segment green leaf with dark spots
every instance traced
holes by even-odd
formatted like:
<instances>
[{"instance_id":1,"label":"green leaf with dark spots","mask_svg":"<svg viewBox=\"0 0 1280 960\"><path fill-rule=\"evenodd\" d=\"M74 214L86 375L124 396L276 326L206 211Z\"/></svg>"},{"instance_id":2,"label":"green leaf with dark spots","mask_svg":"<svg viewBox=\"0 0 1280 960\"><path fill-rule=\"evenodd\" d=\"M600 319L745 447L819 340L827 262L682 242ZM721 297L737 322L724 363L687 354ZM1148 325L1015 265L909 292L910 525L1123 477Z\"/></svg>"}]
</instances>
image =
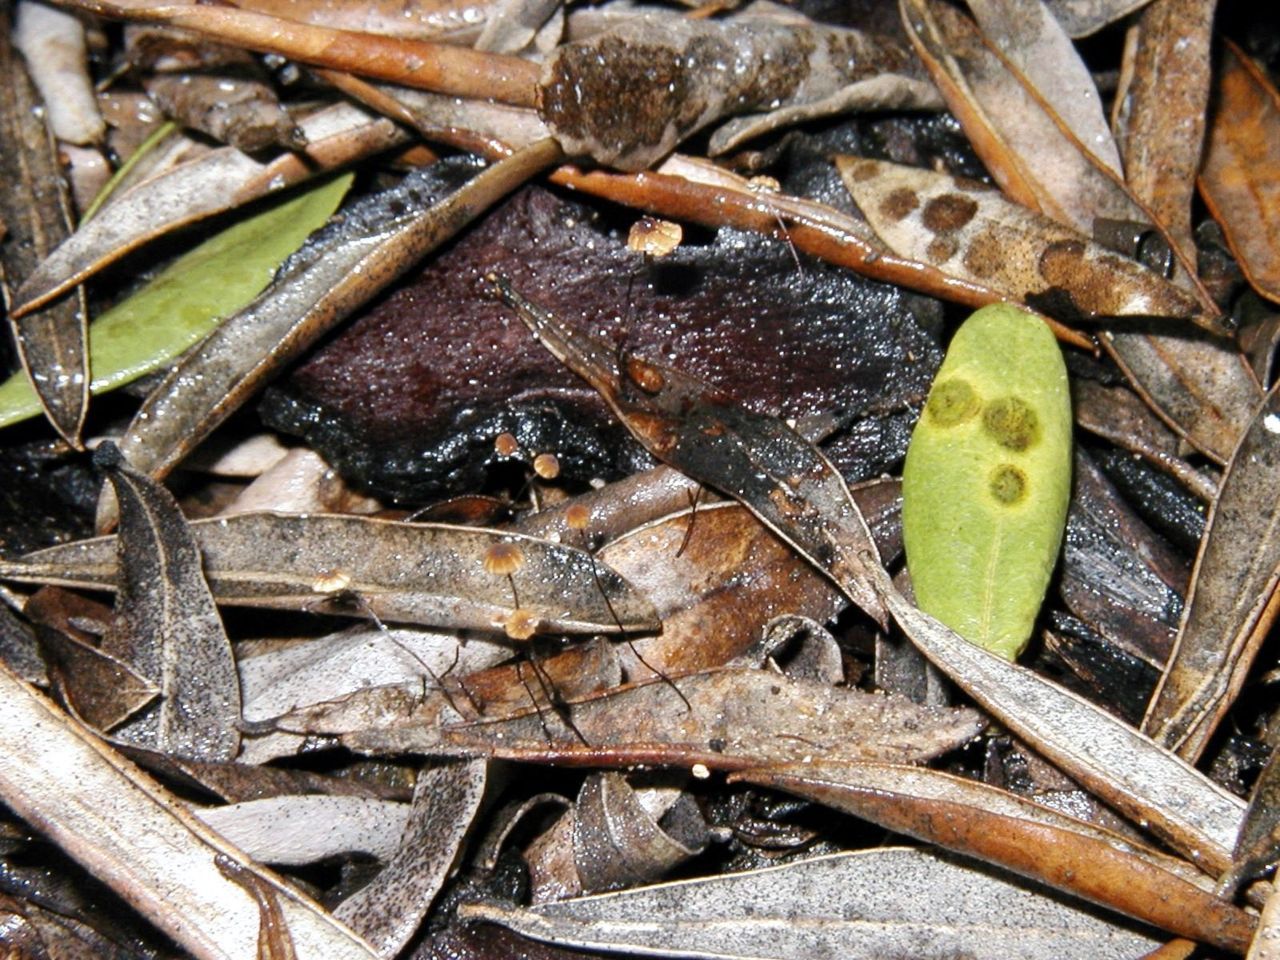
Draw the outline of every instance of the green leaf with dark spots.
<instances>
[{"instance_id":1,"label":"green leaf with dark spots","mask_svg":"<svg viewBox=\"0 0 1280 960\"><path fill-rule=\"evenodd\" d=\"M1060 548L1070 494L1072 421L1066 370L1054 336L1040 318L1012 305L998 304L978 310L957 330L911 439L904 470L904 534L908 565L919 607L970 641L1012 660L1026 647Z\"/></svg>"}]
</instances>

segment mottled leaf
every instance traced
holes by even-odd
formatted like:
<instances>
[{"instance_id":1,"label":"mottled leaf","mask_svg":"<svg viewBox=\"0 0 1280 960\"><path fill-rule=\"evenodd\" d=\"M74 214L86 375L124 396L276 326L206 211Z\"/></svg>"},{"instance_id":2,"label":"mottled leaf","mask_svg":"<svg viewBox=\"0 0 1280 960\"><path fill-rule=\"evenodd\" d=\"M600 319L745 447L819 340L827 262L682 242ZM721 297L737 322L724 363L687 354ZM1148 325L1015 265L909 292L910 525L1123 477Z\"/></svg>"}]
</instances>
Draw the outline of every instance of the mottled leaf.
<instances>
[{"instance_id":1,"label":"mottled leaf","mask_svg":"<svg viewBox=\"0 0 1280 960\"><path fill-rule=\"evenodd\" d=\"M542 540L488 530L334 515L294 516L264 513L194 521L190 528L204 558L204 569L215 598L221 603L305 610L501 631L515 614L541 632L595 632L642 631L658 627L651 605L610 569L581 550ZM104 537L67 544L28 555L23 561L0 562L3 575L14 579L113 589L117 583L116 537ZM406 556L418 560L406 566Z\"/></svg>"},{"instance_id":2,"label":"mottled leaf","mask_svg":"<svg viewBox=\"0 0 1280 960\"><path fill-rule=\"evenodd\" d=\"M1071 486L1071 411L1065 366L1053 334L1038 317L1010 305L992 305L976 312L956 331L912 437L903 471L903 524L908 567L919 606L969 640L1008 659L1015 659L1029 641L1061 544Z\"/></svg>"},{"instance_id":3,"label":"mottled leaf","mask_svg":"<svg viewBox=\"0 0 1280 960\"><path fill-rule=\"evenodd\" d=\"M168 364L215 328L219 321L248 302L270 282L271 275L284 259L332 214L353 180L348 174L292 197L227 228L172 263L143 288L97 317L89 329L89 355L93 373L91 390L95 395L111 390ZM39 413L38 403L25 379L14 376L0 386L0 427Z\"/></svg>"},{"instance_id":4,"label":"mottled leaf","mask_svg":"<svg viewBox=\"0 0 1280 960\"><path fill-rule=\"evenodd\" d=\"M1220 329L1191 296L1136 262L1092 243L1087 237L1005 198L979 183L930 171L844 155L836 161L851 195L882 240L899 256L929 264L956 277L997 290L1009 301L1062 298L1066 307L1088 317L1149 316L1190 319L1211 329Z\"/></svg>"},{"instance_id":5,"label":"mottled leaf","mask_svg":"<svg viewBox=\"0 0 1280 960\"><path fill-rule=\"evenodd\" d=\"M1194 762L1199 756L1243 684L1248 670L1276 614L1272 598L1280 577L1280 504L1274 495L1280 478L1280 390L1273 388L1229 461L1216 499L1212 504L1174 650L1142 725L1156 741Z\"/></svg>"},{"instance_id":6,"label":"mottled leaf","mask_svg":"<svg viewBox=\"0 0 1280 960\"><path fill-rule=\"evenodd\" d=\"M1208 880L1192 866L1133 843L1114 833L989 786L931 770L878 764L816 764L738 773L735 779L776 787L866 819L888 829L974 857L1169 931L1240 953L1252 937L1255 919L1205 889Z\"/></svg>"},{"instance_id":7,"label":"mottled leaf","mask_svg":"<svg viewBox=\"0 0 1280 960\"><path fill-rule=\"evenodd\" d=\"M372 881L336 907L334 915L367 940L384 960L396 957L411 938L461 855L463 844L480 807L486 786L488 765L484 760L450 761L419 772L410 814L396 853Z\"/></svg>"},{"instance_id":8,"label":"mottled leaf","mask_svg":"<svg viewBox=\"0 0 1280 960\"><path fill-rule=\"evenodd\" d=\"M195 760L222 761L233 759L239 749L240 689L232 651L202 569L200 551L179 508L167 490L124 466L114 444L100 446L94 458L116 491L121 508L121 530L116 540L118 580L116 618L103 643L104 650L122 658L159 687L160 698L156 709L115 732L117 736Z\"/></svg>"},{"instance_id":9,"label":"mottled leaf","mask_svg":"<svg viewBox=\"0 0 1280 960\"><path fill-rule=\"evenodd\" d=\"M925 850L886 848L817 858L770 869L667 884L525 908L486 904L463 906L461 915L503 924L527 936L567 946L605 948L644 955L795 960L829 957L866 960L905 955L922 960L947 960L959 956L980 960L1045 960L1087 956L1096 960L1131 960L1157 945L1151 934L1109 922L1069 902L1045 895L1035 886L987 868L973 866Z\"/></svg>"},{"instance_id":10,"label":"mottled leaf","mask_svg":"<svg viewBox=\"0 0 1280 960\"><path fill-rule=\"evenodd\" d=\"M1201 192L1214 217L1222 227L1232 250L1254 289L1272 301L1280 302L1280 173L1280 95L1261 70L1247 55L1228 41L1223 44L1200 183Z\"/></svg>"}]
</instances>

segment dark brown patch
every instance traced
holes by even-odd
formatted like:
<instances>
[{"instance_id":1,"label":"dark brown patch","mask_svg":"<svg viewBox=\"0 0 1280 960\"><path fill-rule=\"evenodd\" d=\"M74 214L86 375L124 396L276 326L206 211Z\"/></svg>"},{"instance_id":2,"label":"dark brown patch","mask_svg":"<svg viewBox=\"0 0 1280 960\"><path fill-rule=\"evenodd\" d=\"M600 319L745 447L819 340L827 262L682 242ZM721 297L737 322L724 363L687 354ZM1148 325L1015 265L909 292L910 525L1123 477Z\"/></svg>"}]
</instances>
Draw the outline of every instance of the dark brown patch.
<instances>
[{"instance_id":1,"label":"dark brown patch","mask_svg":"<svg viewBox=\"0 0 1280 960\"><path fill-rule=\"evenodd\" d=\"M900 221L919 206L918 197L914 190L903 187L892 190L881 202L879 208L881 216L889 220Z\"/></svg>"},{"instance_id":2,"label":"dark brown patch","mask_svg":"<svg viewBox=\"0 0 1280 960\"><path fill-rule=\"evenodd\" d=\"M660 393L665 386L665 378L658 368L636 357L627 357L625 364L625 370L630 380L644 392L653 395Z\"/></svg>"},{"instance_id":3,"label":"dark brown patch","mask_svg":"<svg viewBox=\"0 0 1280 960\"><path fill-rule=\"evenodd\" d=\"M959 246L958 241L953 237L944 237L940 236L934 238L927 247L926 254L931 263L939 264L944 263L953 257L957 251Z\"/></svg>"},{"instance_id":4,"label":"dark brown patch","mask_svg":"<svg viewBox=\"0 0 1280 960\"><path fill-rule=\"evenodd\" d=\"M1007 396L988 403L983 412L983 428L1000 446L1013 451L1025 451L1040 441L1040 427L1037 414L1026 402L1015 396Z\"/></svg>"},{"instance_id":5,"label":"dark brown patch","mask_svg":"<svg viewBox=\"0 0 1280 960\"><path fill-rule=\"evenodd\" d=\"M1003 267L1005 260L1004 245L994 229L987 229L970 240L965 250L963 262L967 270L974 276L984 278L997 275Z\"/></svg>"},{"instance_id":6,"label":"dark brown patch","mask_svg":"<svg viewBox=\"0 0 1280 960\"><path fill-rule=\"evenodd\" d=\"M846 168L847 175L855 182L865 182L877 177L879 170L879 165L876 161L868 160L861 160Z\"/></svg>"},{"instance_id":7,"label":"dark brown patch","mask_svg":"<svg viewBox=\"0 0 1280 960\"><path fill-rule=\"evenodd\" d=\"M1000 464L991 473L988 483L988 488L993 497L1002 504L1012 505L1024 499L1027 494L1027 481L1025 473L1017 467L1011 464Z\"/></svg>"},{"instance_id":8,"label":"dark brown patch","mask_svg":"<svg viewBox=\"0 0 1280 960\"><path fill-rule=\"evenodd\" d=\"M1104 263L1087 263L1085 257L1086 247L1083 242L1071 238L1050 243L1039 256L1038 267L1040 275L1049 287L1060 290L1069 295L1074 306L1084 313L1106 312L1114 299L1113 283L1118 282L1112 270L1107 270Z\"/></svg>"},{"instance_id":9,"label":"dark brown patch","mask_svg":"<svg viewBox=\"0 0 1280 960\"><path fill-rule=\"evenodd\" d=\"M1053 242L1047 245L1041 254L1039 261L1040 275L1053 286L1065 286L1077 276L1085 251L1085 245L1081 240L1067 239Z\"/></svg>"},{"instance_id":10,"label":"dark brown patch","mask_svg":"<svg viewBox=\"0 0 1280 960\"><path fill-rule=\"evenodd\" d=\"M978 205L973 199L959 194L949 193L931 199L925 206L922 217L925 227L935 233L951 232L960 229L969 223L978 211Z\"/></svg>"}]
</instances>

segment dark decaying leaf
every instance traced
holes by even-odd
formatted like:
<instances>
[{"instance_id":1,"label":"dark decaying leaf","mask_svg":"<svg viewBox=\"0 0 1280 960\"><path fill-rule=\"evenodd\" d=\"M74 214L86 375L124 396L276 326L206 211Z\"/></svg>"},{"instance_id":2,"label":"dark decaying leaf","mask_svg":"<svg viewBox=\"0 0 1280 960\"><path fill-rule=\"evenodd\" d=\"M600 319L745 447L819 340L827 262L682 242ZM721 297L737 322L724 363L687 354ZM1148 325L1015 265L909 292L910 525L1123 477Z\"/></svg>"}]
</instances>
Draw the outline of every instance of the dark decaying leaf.
<instances>
[{"instance_id":1,"label":"dark decaying leaf","mask_svg":"<svg viewBox=\"0 0 1280 960\"><path fill-rule=\"evenodd\" d=\"M496 531L335 515L295 516L261 513L196 521L190 524L214 598L223 603L378 617L389 620L502 631L517 609L541 631L594 632L642 631L658 628L651 605L621 578L584 551L551 542ZM115 536L72 543L31 554L21 561L0 562L5 576L30 582L47 582L111 589L118 583ZM509 571L496 569L491 555L495 550L515 566Z\"/></svg>"},{"instance_id":2,"label":"dark decaying leaf","mask_svg":"<svg viewBox=\"0 0 1280 960\"><path fill-rule=\"evenodd\" d=\"M650 465L647 457L615 422L596 393L540 347L510 311L481 292L481 277L500 269L523 294L637 352L662 357L740 397L748 409L800 419L817 411L846 410L856 425L825 449L844 474L855 481L888 472L905 450L913 405L921 404L941 354L927 331L937 306L892 288L807 259L802 274L785 245L725 229L708 245L683 245L662 261L644 264L591 208L562 201L544 189L527 189L501 206L268 391L259 409L270 426L303 438L347 477L380 495L418 502L486 484L544 451L556 454L564 477L586 480ZM519 455L503 459L493 445L503 432L518 439Z\"/></svg>"},{"instance_id":3,"label":"dark decaying leaf","mask_svg":"<svg viewBox=\"0 0 1280 960\"><path fill-rule=\"evenodd\" d=\"M257 952L257 960L296 960L297 955L292 937L283 913L277 892L259 876L230 857L220 854L215 859L215 866L227 879L240 886L252 897L259 909Z\"/></svg>"},{"instance_id":4,"label":"dark decaying leaf","mask_svg":"<svg viewBox=\"0 0 1280 960\"><path fill-rule=\"evenodd\" d=\"M732 114L770 109L780 105L813 103L837 95L841 89L876 75L904 72L909 63L908 52L894 40L807 22L756 15L725 21L649 15L630 18L597 36L559 46L546 65L540 85L540 114L569 155L588 155L601 164L632 171L645 169L671 152L685 137Z\"/></svg>"},{"instance_id":5,"label":"dark decaying leaf","mask_svg":"<svg viewBox=\"0 0 1280 960\"><path fill-rule=\"evenodd\" d=\"M500 923L524 935L566 946L613 949L644 955L802 960L828 956L862 960L904 955L923 960L948 960L957 956L981 960L1043 960L1086 956L1100 960L1131 960L1157 945L1149 933L1111 922L1022 880L923 850L886 848L811 859L780 867L559 902L526 909L492 904L466 905L459 910L463 917Z\"/></svg>"},{"instance_id":6,"label":"dark decaying leaf","mask_svg":"<svg viewBox=\"0 0 1280 960\"><path fill-rule=\"evenodd\" d=\"M1137 262L1106 249L1052 219L1005 199L1000 193L974 181L866 158L840 157L836 160L850 193L881 239L898 255L935 266L953 275L996 290L1008 301L1041 303L1088 317L1145 316L1190 319L1212 330L1221 330L1215 319L1205 315L1192 297Z\"/></svg>"},{"instance_id":7,"label":"dark decaying leaf","mask_svg":"<svg viewBox=\"0 0 1280 960\"><path fill-rule=\"evenodd\" d=\"M113 615L109 608L72 592L49 586L35 593L24 606L23 611L35 626L43 654L50 667L50 677L59 696L82 720L101 731L108 732L143 708L159 694L158 677L142 676L135 667L99 647L102 637L110 629ZM93 632L87 629L91 625L96 628Z\"/></svg>"},{"instance_id":8,"label":"dark decaying leaf","mask_svg":"<svg viewBox=\"0 0 1280 960\"><path fill-rule=\"evenodd\" d=\"M1043 754L1081 784L1213 872L1228 869L1245 804L1176 756L1162 749L1128 725L1028 669L1004 661L966 641L921 612L890 588L884 593L895 619L916 645L958 685L1020 737L1034 743Z\"/></svg>"},{"instance_id":9,"label":"dark decaying leaf","mask_svg":"<svg viewBox=\"0 0 1280 960\"><path fill-rule=\"evenodd\" d=\"M13 316L17 288L33 273L39 262L70 234L72 225L69 193L56 157L55 143L45 121L44 108L11 41L7 4L0 17L0 119L0 140L6 147L0 154L0 174L6 186L0 212L6 235L0 249L0 290L24 367L51 423L68 442L77 447L88 401L87 308L83 290L78 289L41 311L19 319Z\"/></svg>"},{"instance_id":10,"label":"dark decaying leaf","mask_svg":"<svg viewBox=\"0 0 1280 960\"><path fill-rule=\"evenodd\" d=\"M1189 262L1194 262L1191 215L1195 178L1199 169L1205 129L1205 113L1210 87L1210 37L1216 0L1162 0L1147 7L1131 28L1135 35L1127 46L1120 87L1115 97L1114 130L1124 161L1126 183L1164 226Z\"/></svg>"},{"instance_id":11,"label":"dark decaying leaf","mask_svg":"<svg viewBox=\"0 0 1280 960\"><path fill-rule=\"evenodd\" d=\"M103 642L103 650L130 664L159 688L158 706L115 732L117 736L196 760L223 761L233 759L239 748L240 688L231 648L202 569L200 551L176 503L165 489L124 466L117 448L109 442L99 447L94 459L116 490L121 512L121 530L116 540L118 576L116 617Z\"/></svg>"},{"instance_id":12,"label":"dark decaying leaf","mask_svg":"<svg viewBox=\"0 0 1280 960\"><path fill-rule=\"evenodd\" d=\"M433 739L454 751L493 757L615 766L642 763L683 766L700 763L711 769L736 769L811 757L891 759L909 762L934 756L967 742L983 728L983 721L971 710L923 707L907 701L809 681L799 681L761 669L724 668L696 674L646 681L608 690L585 699L527 706L513 717L446 726L443 731L421 730L424 750ZM358 750L373 749L382 734L372 731L345 736L343 741ZM405 745L414 743L411 736L402 738ZM537 680L529 681L538 697ZM400 734L413 734L407 726Z\"/></svg>"},{"instance_id":13,"label":"dark decaying leaf","mask_svg":"<svg viewBox=\"0 0 1280 960\"><path fill-rule=\"evenodd\" d=\"M815 764L737 773L735 779L780 788L871 821L886 828L995 865L1172 932L1235 952L1243 952L1252 937L1256 920L1204 889L1206 878L1190 866L1057 811L982 784L930 770L877 764Z\"/></svg>"},{"instance_id":14,"label":"dark decaying leaf","mask_svg":"<svg viewBox=\"0 0 1280 960\"><path fill-rule=\"evenodd\" d=\"M1226 897L1233 895L1240 884L1261 874L1280 859L1280 765L1277 761L1277 754L1274 750L1254 786L1233 854L1234 862L1230 871L1222 878L1220 889Z\"/></svg>"},{"instance_id":15,"label":"dark decaying leaf","mask_svg":"<svg viewBox=\"0 0 1280 960\"><path fill-rule=\"evenodd\" d=\"M487 779L487 764L485 760L450 761L420 771L409 818L395 856L370 883L337 906L333 914L366 939L384 960L394 959L416 930L462 852L463 842L481 805Z\"/></svg>"},{"instance_id":16,"label":"dark decaying leaf","mask_svg":"<svg viewBox=\"0 0 1280 960\"><path fill-rule=\"evenodd\" d=\"M270 377L354 309L370 300L431 250L440 245L512 189L561 156L558 146L544 140L486 169L450 193L428 174L377 195L311 240L283 266L269 288L247 308L225 322L191 354L178 364L145 401L120 441L121 451L136 470L158 479L165 474ZM99 508L99 529L109 528L113 511L107 502Z\"/></svg>"},{"instance_id":17,"label":"dark decaying leaf","mask_svg":"<svg viewBox=\"0 0 1280 960\"><path fill-rule=\"evenodd\" d=\"M209 152L124 190L36 267L15 294L15 313L35 309L116 260L162 234L297 183L320 172L386 149L404 139L392 124L348 104L335 104L299 121L309 145L303 155L284 154L268 162L255 159L232 147Z\"/></svg>"},{"instance_id":18,"label":"dark decaying leaf","mask_svg":"<svg viewBox=\"0 0 1280 960\"><path fill-rule=\"evenodd\" d=\"M1201 194L1226 235L1232 250L1254 289L1272 301L1280 301L1280 192L1280 95L1261 69L1242 51L1230 42L1224 42L1200 182Z\"/></svg>"},{"instance_id":19,"label":"dark decaying leaf","mask_svg":"<svg viewBox=\"0 0 1280 960\"><path fill-rule=\"evenodd\" d=\"M1193 573L1185 612L1173 653L1142 725L1156 741L1193 762L1200 756L1226 710L1244 683L1245 675L1275 616L1273 595L1280 576L1280 504L1274 495L1280 478L1280 390L1273 388L1228 463L1218 495L1211 507L1206 531Z\"/></svg>"},{"instance_id":20,"label":"dark decaying leaf","mask_svg":"<svg viewBox=\"0 0 1280 960\"><path fill-rule=\"evenodd\" d=\"M731 494L772 529L783 531L788 542L823 572L831 576L847 595L874 618L883 619L882 606L860 573L867 564L879 564L878 551L844 481L827 459L780 419L744 411L727 394L702 380L633 355L620 355L605 341L576 330L518 295L506 280L494 279L500 294L553 354L596 388L631 432L652 454L692 477Z\"/></svg>"}]
</instances>

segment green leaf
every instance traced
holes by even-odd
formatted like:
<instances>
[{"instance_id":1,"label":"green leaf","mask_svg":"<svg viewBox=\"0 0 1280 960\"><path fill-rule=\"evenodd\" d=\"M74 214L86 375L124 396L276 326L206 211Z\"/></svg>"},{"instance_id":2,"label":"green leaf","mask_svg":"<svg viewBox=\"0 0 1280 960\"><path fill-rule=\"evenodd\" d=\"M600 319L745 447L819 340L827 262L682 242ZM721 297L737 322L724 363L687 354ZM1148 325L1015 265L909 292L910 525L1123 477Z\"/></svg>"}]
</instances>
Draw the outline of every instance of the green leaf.
<instances>
[{"instance_id":1,"label":"green leaf","mask_svg":"<svg viewBox=\"0 0 1280 960\"><path fill-rule=\"evenodd\" d=\"M352 174L341 175L295 195L221 231L172 263L145 287L99 316L89 327L91 392L96 395L123 385L163 367L209 334L220 322L253 300L268 285L279 265L330 217L351 185ZM39 414L42 408L21 370L0 386L0 428Z\"/></svg>"},{"instance_id":2,"label":"green leaf","mask_svg":"<svg viewBox=\"0 0 1280 960\"><path fill-rule=\"evenodd\" d=\"M908 447L903 480L903 521L908 566L919 607L967 639L1012 661L1026 647L1060 548L1070 492L1072 420L1066 370L1054 336L1040 318L1010 304L998 304L978 310L957 330Z\"/></svg>"}]
</instances>

